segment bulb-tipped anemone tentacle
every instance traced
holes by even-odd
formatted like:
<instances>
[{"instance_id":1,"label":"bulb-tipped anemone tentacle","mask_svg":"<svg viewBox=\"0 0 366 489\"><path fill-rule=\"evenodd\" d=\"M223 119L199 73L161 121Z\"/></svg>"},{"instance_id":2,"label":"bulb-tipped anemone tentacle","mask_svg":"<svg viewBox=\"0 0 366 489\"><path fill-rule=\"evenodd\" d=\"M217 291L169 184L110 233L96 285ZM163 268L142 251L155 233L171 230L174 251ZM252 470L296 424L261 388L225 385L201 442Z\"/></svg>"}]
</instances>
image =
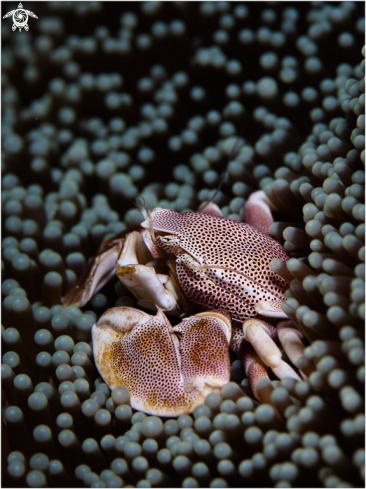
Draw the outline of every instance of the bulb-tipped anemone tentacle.
<instances>
[{"instance_id":1,"label":"bulb-tipped anemone tentacle","mask_svg":"<svg viewBox=\"0 0 366 489\"><path fill-rule=\"evenodd\" d=\"M364 487L364 433L365 212L364 5L360 2L87 2L39 2L29 32L19 33L9 11L2 24L2 415L2 486L16 487ZM237 244L227 227L219 241L233 244L224 267L196 255L204 245L213 252L212 231L200 242L198 224L189 240L197 247L186 257L178 233L155 231L152 225L156 208L186 216L199 210L208 219L253 224L272 244L250 258L259 260L278 244L290 259L269 257L268 265L255 277L230 262ZM98 353L93 354L92 331L110 308L138 311L124 337L131 359L124 374L146 367L146 376L111 389L96 367ZM172 378L185 399L202 396L192 410L163 417L136 409L136 389L141 388L153 405L152 383L168 386ZM219 348L228 342L229 329L223 305L239 309L239 294L256 296L241 318L231 314L230 351ZM226 354L225 370L205 371L206 347L218 333L214 351ZM272 304L263 283L275 274L283 288L283 302ZM181 276L202 303L185 298L177 277L183 268ZM263 204L259 191L275 206L273 219L265 207L252 218L252 210ZM194 349L196 324L206 325L197 340L205 354ZM162 321L147 338L145 316L152 325L158 315ZM109 338L118 332L107 324L96 327ZM202 314L209 290L221 291ZM214 311L223 313L223 320L197 316ZM115 274L119 258L121 274L130 286L129 290ZM170 237L160 250L156 241L166 235ZM281 310L287 318L263 316ZM247 276L246 290L236 287ZM141 195L142 211L133 202ZM201 371L187 368L196 361ZM170 326L161 319L166 313ZM173 251L178 253L178 270Z\"/></svg>"}]
</instances>

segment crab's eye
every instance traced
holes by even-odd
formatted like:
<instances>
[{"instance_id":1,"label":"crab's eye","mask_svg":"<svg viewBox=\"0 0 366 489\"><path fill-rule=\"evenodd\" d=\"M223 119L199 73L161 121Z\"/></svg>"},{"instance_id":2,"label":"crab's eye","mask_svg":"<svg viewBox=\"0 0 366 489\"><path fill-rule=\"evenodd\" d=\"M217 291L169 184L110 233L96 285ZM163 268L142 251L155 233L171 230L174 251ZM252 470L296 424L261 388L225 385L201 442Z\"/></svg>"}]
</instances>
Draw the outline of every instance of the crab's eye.
<instances>
[{"instance_id":1,"label":"crab's eye","mask_svg":"<svg viewBox=\"0 0 366 489\"><path fill-rule=\"evenodd\" d=\"M168 245L172 245L176 243L176 237L174 236L161 236L160 239L162 242Z\"/></svg>"}]
</instances>

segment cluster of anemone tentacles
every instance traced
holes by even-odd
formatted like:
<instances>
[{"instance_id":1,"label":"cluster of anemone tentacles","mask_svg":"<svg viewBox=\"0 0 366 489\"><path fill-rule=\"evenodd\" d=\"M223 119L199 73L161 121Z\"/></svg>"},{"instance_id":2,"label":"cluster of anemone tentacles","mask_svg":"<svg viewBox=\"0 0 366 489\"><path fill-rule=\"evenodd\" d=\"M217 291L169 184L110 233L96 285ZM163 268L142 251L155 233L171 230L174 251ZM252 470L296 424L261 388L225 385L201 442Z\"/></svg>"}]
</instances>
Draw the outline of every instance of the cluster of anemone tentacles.
<instances>
[{"instance_id":1,"label":"cluster of anemone tentacles","mask_svg":"<svg viewBox=\"0 0 366 489\"><path fill-rule=\"evenodd\" d=\"M2 486L23 487L361 487L364 483L364 127L364 15L362 2L239 3L221 2L62 2L28 3L39 19L29 19L29 32L11 31L11 18L2 22L2 372ZM291 283L283 309L307 338L307 347L297 366L308 375L306 382L263 380L257 385L261 403L253 398L239 361L233 358L230 381L219 394L212 394L191 414L167 420L131 410L128 391L122 386L111 393L94 366L90 342L90 328L104 310L115 305L134 306L133 297L116 281L99 292L84 309L61 306L61 298L74 284L102 240L143 220L133 200L140 195L149 209L158 206L179 211L194 210L214 192L236 140L240 144L215 201L230 218L243 220L243 204L252 191L261 187L280 210L270 232L281 240L291 259L285 264L273 261L273 269Z\"/></svg>"}]
</instances>

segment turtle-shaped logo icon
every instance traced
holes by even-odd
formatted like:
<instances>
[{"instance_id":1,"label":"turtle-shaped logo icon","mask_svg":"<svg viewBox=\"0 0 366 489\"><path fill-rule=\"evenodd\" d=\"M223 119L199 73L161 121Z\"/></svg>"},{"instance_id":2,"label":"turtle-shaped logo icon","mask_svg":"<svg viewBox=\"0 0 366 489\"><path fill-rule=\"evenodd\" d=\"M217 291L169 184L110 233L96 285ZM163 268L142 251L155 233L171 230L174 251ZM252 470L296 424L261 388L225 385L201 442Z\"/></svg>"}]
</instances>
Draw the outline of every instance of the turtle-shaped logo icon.
<instances>
[{"instance_id":1,"label":"turtle-shaped logo icon","mask_svg":"<svg viewBox=\"0 0 366 489\"><path fill-rule=\"evenodd\" d=\"M38 17L32 12L28 10L23 9L23 5L19 2L18 9L10 11L3 16L3 19L13 16L13 21L12 30L14 31L18 28L20 32L23 27L25 31L29 31L28 21L28 16L38 19Z\"/></svg>"}]
</instances>

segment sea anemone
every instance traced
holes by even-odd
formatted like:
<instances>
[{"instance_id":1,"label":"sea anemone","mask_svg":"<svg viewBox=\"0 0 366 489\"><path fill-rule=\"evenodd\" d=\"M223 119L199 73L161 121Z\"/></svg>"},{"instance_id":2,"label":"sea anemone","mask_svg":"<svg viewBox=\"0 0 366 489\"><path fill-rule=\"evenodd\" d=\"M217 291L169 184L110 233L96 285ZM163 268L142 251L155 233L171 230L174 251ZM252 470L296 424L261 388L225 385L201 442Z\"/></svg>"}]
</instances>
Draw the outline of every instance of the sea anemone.
<instances>
[{"instance_id":1,"label":"sea anemone","mask_svg":"<svg viewBox=\"0 0 366 489\"><path fill-rule=\"evenodd\" d=\"M38 18L28 17L29 31L11 30L11 17L2 22L2 293L3 301L2 358L2 473L4 487L356 487L364 486L364 215L364 15L362 2L241 3L223 2L30 2L26 5ZM307 374L307 381L261 379L257 388L261 403L254 399L239 361L232 358L231 381L218 393L210 394L191 414L168 420L130 409L128 389L121 386L111 391L98 374L93 360L90 331L98 316L111 306L134 306L133 297L114 279L83 308L61 306L63 295L72 288L103 240L143 220L134 202L141 196L147 208L159 206L181 212L197 209L200 203L213 197L224 169L222 187L214 198L225 216L242 221L244 203L252 191L261 188L279 209L271 231L291 256L287 264L274 260L270 266L291 283L283 309L305 336L307 348L296 366Z\"/></svg>"}]
</instances>

